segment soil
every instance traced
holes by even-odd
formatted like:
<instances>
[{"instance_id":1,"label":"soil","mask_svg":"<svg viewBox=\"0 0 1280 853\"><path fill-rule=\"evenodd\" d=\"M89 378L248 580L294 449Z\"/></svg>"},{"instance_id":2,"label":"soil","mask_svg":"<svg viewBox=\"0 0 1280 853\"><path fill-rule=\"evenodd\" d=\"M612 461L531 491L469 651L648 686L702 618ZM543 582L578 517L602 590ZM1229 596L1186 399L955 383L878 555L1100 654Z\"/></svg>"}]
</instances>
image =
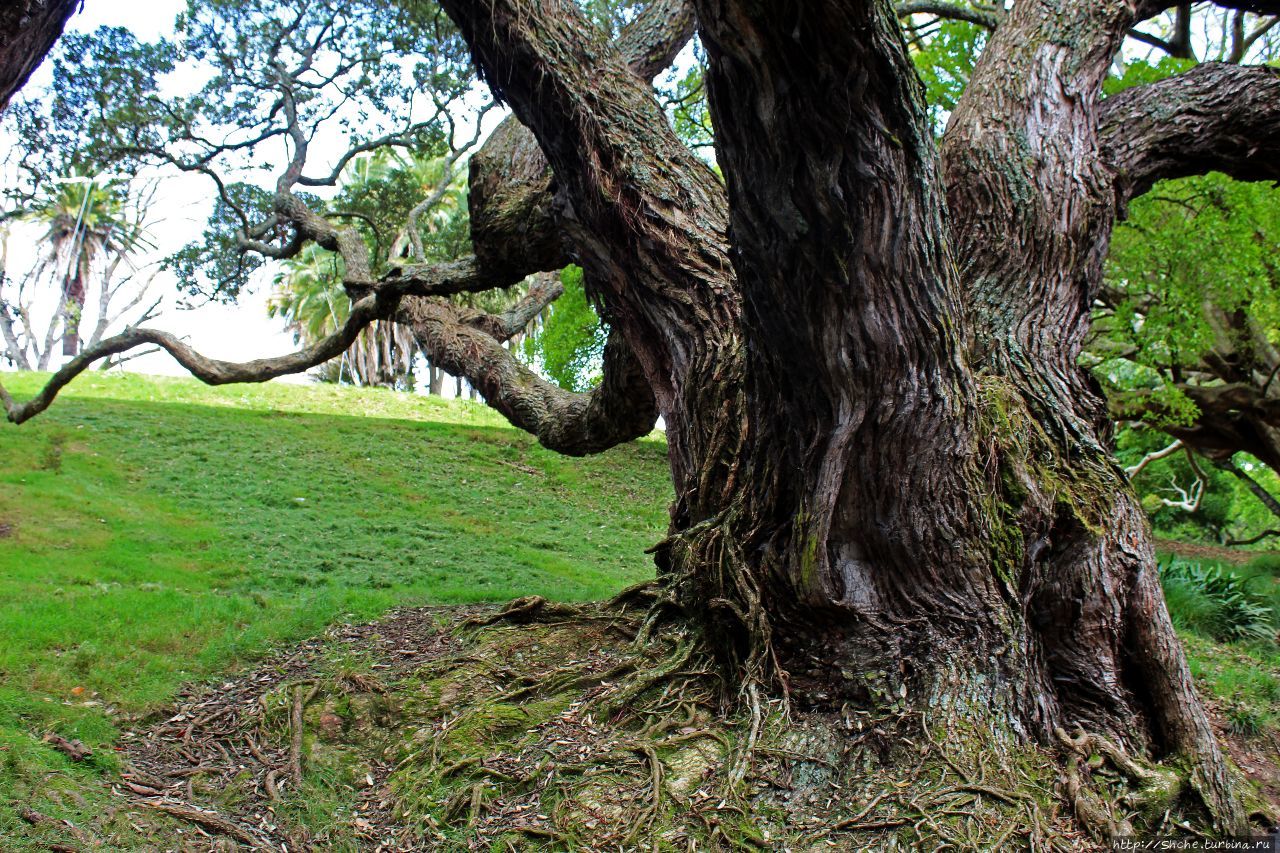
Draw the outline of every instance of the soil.
<instances>
[{"instance_id":1,"label":"soil","mask_svg":"<svg viewBox=\"0 0 1280 853\"><path fill-rule=\"evenodd\" d=\"M1239 565L1249 562L1260 557L1280 555L1279 551L1270 551L1244 550L1227 546L1188 542L1176 540L1156 539L1156 550L1170 552L1182 557L1194 559L1211 559Z\"/></svg>"}]
</instances>

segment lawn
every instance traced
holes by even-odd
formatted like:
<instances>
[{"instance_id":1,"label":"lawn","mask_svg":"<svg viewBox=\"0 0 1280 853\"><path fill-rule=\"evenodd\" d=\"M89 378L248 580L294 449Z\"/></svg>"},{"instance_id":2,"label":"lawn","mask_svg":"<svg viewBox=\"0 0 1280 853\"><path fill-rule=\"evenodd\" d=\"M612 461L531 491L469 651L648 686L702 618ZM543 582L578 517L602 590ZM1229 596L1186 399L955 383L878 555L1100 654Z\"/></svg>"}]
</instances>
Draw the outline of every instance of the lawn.
<instances>
[{"instance_id":1,"label":"lawn","mask_svg":"<svg viewBox=\"0 0 1280 853\"><path fill-rule=\"evenodd\" d=\"M209 388L188 380L90 374L74 383L48 412L22 427L0 424L0 838L19 830L18 805L72 818L94 811L92 784L66 798L52 781L111 775L117 726L160 708L183 682L213 678L335 622L368 620L397 605L505 600L530 593L563 600L599 599L652 574L644 549L662 537L670 495L663 440L658 436L584 460L549 453L481 405L369 390L276 384ZM93 760L75 766L40 740L50 733L82 741L96 751ZM4 374L5 385L18 397L33 393L40 377Z\"/></svg>"}]
</instances>

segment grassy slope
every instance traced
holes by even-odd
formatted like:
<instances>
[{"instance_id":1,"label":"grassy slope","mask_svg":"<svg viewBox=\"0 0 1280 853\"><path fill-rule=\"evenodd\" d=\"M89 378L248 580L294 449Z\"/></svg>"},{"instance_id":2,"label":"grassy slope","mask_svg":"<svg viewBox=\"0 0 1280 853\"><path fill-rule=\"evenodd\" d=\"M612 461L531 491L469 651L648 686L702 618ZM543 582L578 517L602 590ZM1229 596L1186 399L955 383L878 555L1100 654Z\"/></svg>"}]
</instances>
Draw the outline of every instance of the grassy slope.
<instances>
[{"instance_id":1,"label":"grassy slope","mask_svg":"<svg viewBox=\"0 0 1280 853\"><path fill-rule=\"evenodd\" d=\"M378 391L275 385L210 389L191 381L93 375L76 382L47 414L19 428L0 423L0 838L20 829L12 805L23 802L54 816L90 815L94 809L57 795L56 780L109 770L116 720L156 709L185 681L211 678L278 645L317 633L333 621L368 619L396 604L505 600L530 593L564 600L602 597L652 572L643 550L662 536L670 493L662 440L648 440L580 461L545 451L483 407ZM38 740L49 731L82 740L98 752L89 767L74 766ZM34 391L38 377L5 375L5 384L19 397Z\"/></svg>"},{"instance_id":2,"label":"grassy slope","mask_svg":"<svg viewBox=\"0 0 1280 853\"><path fill-rule=\"evenodd\" d=\"M395 604L500 600L533 593L561 599L600 598L652 571L643 550L662 534L670 492L661 440L648 440L587 460L572 460L543 451L484 407L375 391L274 385L212 389L187 380L83 376L49 412L23 427L0 426L0 848L20 849L17 804L84 824L106 803L101 778L110 778L116 724L157 709L186 681L208 679L337 621L369 619ZM1280 654L1271 643L1229 647L1187 634L1192 666L1201 684L1233 723L1237 714L1270 730L1280 722ZM50 731L87 742L97 753L87 765L74 765L38 740ZM38 377L4 375L5 384L21 397L35 390Z\"/></svg>"}]
</instances>

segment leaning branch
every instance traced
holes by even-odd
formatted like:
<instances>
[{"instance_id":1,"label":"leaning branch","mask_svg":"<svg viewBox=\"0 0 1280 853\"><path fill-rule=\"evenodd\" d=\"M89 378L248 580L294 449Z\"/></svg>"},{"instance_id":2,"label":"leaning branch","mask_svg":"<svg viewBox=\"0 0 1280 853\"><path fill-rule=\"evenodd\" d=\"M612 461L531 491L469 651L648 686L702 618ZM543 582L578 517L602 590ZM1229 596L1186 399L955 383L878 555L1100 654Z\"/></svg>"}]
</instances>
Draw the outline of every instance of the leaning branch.
<instances>
[{"instance_id":1,"label":"leaning branch","mask_svg":"<svg viewBox=\"0 0 1280 853\"><path fill-rule=\"evenodd\" d=\"M13 93L23 86L31 74L40 64L62 31L67 20L80 6L79 0L15 0L2 16L3 27L0 31L0 112L5 109Z\"/></svg>"},{"instance_id":2,"label":"leaning branch","mask_svg":"<svg viewBox=\"0 0 1280 853\"><path fill-rule=\"evenodd\" d=\"M1105 100L1100 108L1099 133L1103 154L1116 171L1118 195L1124 200L1145 192L1158 180L1220 171L1241 180L1280 180L1280 69L1267 66L1241 66L1207 62L1185 73L1152 84L1132 88Z\"/></svg>"},{"instance_id":3,"label":"leaning branch","mask_svg":"<svg viewBox=\"0 0 1280 853\"><path fill-rule=\"evenodd\" d=\"M903 0L895 5L895 11L900 18L905 18L916 14L932 16L938 18L967 22L993 31L1001 22L1005 13L1000 7L993 6L982 8L964 3L939 0Z\"/></svg>"},{"instance_id":4,"label":"leaning branch","mask_svg":"<svg viewBox=\"0 0 1280 853\"><path fill-rule=\"evenodd\" d=\"M398 308L399 296L393 292L380 292L365 297L353 304L349 317L340 330L313 345L287 355L239 363L207 358L170 333L152 329L134 328L89 347L54 374L36 396L22 403L17 402L0 384L0 399L11 423L21 424L47 409L62 388L97 361L114 356L143 345L154 345L166 350L178 363L203 382L214 385L242 382L264 382L280 376L302 372L339 355L352 345L361 331L374 320L389 317Z\"/></svg>"},{"instance_id":5,"label":"leaning branch","mask_svg":"<svg viewBox=\"0 0 1280 853\"><path fill-rule=\"evenodd\" d=\"M1142 472L1149 465L1154 462L1172 455L1181 450L1184 446L1182 440L1175 440L1173 443L1162 449L1146 454L1136 465L1125 468L1125 473L1132 479Z\"/></svg>"},{"instance_id":6,"label":"leaning branch","mask_svg":"<svg viewBox=\"0 0 1280 853\"><path fill-rule=\"evenodd\" d=\"M1240 480L1275 516L1280 517L1280 501L1269 492L1245 471L1234 463L1233 459L1229 457L1225 459L1215 461L1215 466L1222 470L1231 474Z\"/></svg>"},{"instance_id":7,"label":"leaning branch","mask_svg":"<svg viewBox=\"0 0 1280 853\"><path fill-rule=\"evenodd\" d=\"M656 421L657 411L653 393L632 352L617 333L611 334L605 347L603 380L589 393L572 393L540 378L495 339L477 317L440 299L407 299L394 319L410 327L430 362L452 374L462 376L481 393L487 404L505 416L513 425L532 434L548 449L574 456L594 454L650 433ZM543 299L555 290L544 292Z\"/></svg>"}]
</instances>

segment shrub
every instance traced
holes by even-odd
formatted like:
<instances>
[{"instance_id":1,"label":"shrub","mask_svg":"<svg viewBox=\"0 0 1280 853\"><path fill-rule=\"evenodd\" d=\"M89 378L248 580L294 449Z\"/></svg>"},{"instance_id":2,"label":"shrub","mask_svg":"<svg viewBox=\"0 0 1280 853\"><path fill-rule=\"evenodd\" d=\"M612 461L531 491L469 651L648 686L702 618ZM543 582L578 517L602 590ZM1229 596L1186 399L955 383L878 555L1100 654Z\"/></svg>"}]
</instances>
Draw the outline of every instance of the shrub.
<instances>
[{"instance_id":1,"label":"shrub","mask_svg":"<svg viewBox=\"0 0 1280 853\"><path fill-rule=\"evenodd\" d=\"M1274 619L1276 615L1266 596L1254 589L1249 580L1214 565L1206 565L1193 561L1174 558L1160 565L1160 574L1170 615L1176 627L1198 633L1221 642L1275 639Z\"/></svg>"}]
</instances>

